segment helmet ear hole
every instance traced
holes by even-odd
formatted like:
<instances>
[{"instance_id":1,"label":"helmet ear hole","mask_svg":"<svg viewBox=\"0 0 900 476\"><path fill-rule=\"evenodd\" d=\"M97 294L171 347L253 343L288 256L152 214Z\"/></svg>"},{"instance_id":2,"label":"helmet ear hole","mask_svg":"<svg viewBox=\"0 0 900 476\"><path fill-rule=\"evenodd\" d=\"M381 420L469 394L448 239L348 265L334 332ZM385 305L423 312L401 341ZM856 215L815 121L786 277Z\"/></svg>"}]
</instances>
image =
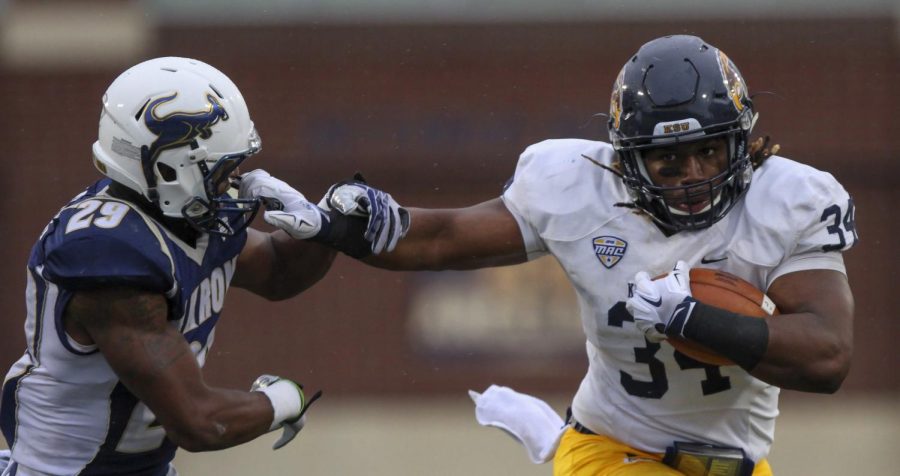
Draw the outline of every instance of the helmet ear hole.
<instances>
[{"instance_id":1,"label":"helmet ear hole","mask_svg":"<svg viewBox=\"0 0 900 476\"><path fill-rule=\"evenodd\" d=\"M174 168L166 164L160 162L156 162L156 167L159 174L162 179L167 182L173 182L177 180L177 174Z\"/></svg>"}]
</instances>

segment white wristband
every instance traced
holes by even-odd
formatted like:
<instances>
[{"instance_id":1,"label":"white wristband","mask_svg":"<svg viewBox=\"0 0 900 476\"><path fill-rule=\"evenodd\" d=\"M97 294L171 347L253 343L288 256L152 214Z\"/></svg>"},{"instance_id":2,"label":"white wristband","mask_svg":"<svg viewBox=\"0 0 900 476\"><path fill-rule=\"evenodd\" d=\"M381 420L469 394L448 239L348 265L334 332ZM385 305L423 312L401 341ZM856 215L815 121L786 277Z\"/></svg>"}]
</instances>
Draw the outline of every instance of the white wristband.
<instances>
[{"instance_id":1,"label":"white wristband","mask_svg":"<svg viewBox=\"0 0 900 476\"><path fill-rule=\"evenodd\" d=\"M301 390L291 381L281 379L271 384L256 390L265 394L269 399L274 410L274 418L269 430L270 431L280 428L284 421L295 418L300 414L302 408L303 402L301 395Z\"/></svg>"}]
</instances>

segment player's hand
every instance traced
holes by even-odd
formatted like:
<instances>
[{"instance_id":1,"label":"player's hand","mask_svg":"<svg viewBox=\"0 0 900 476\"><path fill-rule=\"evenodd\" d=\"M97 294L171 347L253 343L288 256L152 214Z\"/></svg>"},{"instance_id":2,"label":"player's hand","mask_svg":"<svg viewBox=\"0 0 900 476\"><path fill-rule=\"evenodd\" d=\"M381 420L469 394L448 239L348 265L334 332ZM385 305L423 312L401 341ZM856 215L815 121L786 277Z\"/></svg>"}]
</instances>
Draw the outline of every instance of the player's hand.
<instances>
[{"instance_id":1,"label":"player's hand","mask_svg":"<svg viewBox=\"0 0 900 476\"><path fill-rule=\"evenodd\" d=\"M331 187L319 203L320 207L326 210L336 210L344 215L366 217L369 221L363 238L371 243L371 250L374 255L385 251L390 252L394 250L399 240L405 236L410 227L410 216L407 210L399 205L388 193L368 185L361 174L357 173L352 180L337 183Z\"/></svg>"},{"instance_id":2,"label":"player's hand","mask_svg":"<svg viewBox=\"0 0 900 476\"><path fill-rule=\"evenodd\" d=\"M626 308L632 314L636 326L643 331L647 339L652 342L659 342L665 339L667 335L675 335L682 336L683 329L688 320L696 302L691 296L689 275L690 267L685 261L678 261L673 270L662 278L653 281L646 272L640 272L635 275L633 293L626 302Z\"/></svg>"},{"instance_id":3,"label":"player's hand","mask_svg":"<svg viewBox=\"0 0 900 476\"><path fill-rule=\"evenodd\" d=\"M270 430L283 429L282 436L273 444L273 450L279 449L292 441L304 426L306 421L306 412L312 403L322 395L321 391L316 392L311 398L307 400L303 391L303 386L290 380L271 375L262 375L254 381L251 387L251 391L258 391L264 393L271 401L274 412L274 418Z\"/></svg>"},{"instance_id":4,"label":"player's hand","mask_svg":"<svg viewBox=\"0 0 900 476\"><path fill-rule=\"evenodd\" d=\"M271 225L283 230L295 239L307 239L315 237L323 230L323 224L327 224L327 218L322 210L307 200L304 195L283 181L272 176L261 168L242 175L240 179L239 194L241 198L260 198L266 209L263 215L264 220Z\"/></svg>"}]
</instances>

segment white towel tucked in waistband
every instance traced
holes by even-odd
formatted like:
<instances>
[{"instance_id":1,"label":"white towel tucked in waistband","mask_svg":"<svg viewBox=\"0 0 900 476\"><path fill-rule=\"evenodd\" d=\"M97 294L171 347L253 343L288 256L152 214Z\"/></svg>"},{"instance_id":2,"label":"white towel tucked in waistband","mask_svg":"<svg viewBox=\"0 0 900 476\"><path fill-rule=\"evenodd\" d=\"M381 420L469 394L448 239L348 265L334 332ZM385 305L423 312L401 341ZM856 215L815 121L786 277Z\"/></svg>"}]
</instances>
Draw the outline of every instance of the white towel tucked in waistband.
<instances>
[{"instance_id":1,"label":"white towel tucked in waistband","mask_svg":"<svg viewBox=\"0 0 900 476\"><path fill-rule=\"evenodd\" d=\"M507 387L492 385L482 393L470 390L469 394L476 405L476 419L481 425L497 427L507 432L525 447L532 462L539 464L552 460L566 426L563 419L544 401L535 397L517 392Z\"/></svg>"}]
</instances>

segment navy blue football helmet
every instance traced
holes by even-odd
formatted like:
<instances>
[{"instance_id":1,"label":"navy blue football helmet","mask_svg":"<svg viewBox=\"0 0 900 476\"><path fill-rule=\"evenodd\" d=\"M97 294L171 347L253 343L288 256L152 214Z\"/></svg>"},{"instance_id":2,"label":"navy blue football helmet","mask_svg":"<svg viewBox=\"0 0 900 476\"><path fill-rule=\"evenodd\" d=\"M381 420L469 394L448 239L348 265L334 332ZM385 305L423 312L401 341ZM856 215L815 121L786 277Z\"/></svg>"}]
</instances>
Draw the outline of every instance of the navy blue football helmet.
<instances>
[{"instance_id":1,"label":"navy blue football helmet","mask_svg":"<svg viewBox=\"0 0 900 476\"><path fill-rule=\"evenodd\" d=\"M723 218L745 193L752 177L752 167L749 154L749 136L757 117L740 72L722 51L694 36L677 35L659 38L646 43L621 69L613 89L608 126L611 142L620 159L624 181L633 200L633 206L647 213L657 224L670 232L707 228ZM652 182L644 166L641 153L650 148L706 139L723 136L728 142L728 165L722 173L706 181L678 187L663 187ZM687 197L689 188L691 197L703 191L709 194L709 206L699 212L687 212L673 207L666 197Z\"/></svg>"}]
</instances>

